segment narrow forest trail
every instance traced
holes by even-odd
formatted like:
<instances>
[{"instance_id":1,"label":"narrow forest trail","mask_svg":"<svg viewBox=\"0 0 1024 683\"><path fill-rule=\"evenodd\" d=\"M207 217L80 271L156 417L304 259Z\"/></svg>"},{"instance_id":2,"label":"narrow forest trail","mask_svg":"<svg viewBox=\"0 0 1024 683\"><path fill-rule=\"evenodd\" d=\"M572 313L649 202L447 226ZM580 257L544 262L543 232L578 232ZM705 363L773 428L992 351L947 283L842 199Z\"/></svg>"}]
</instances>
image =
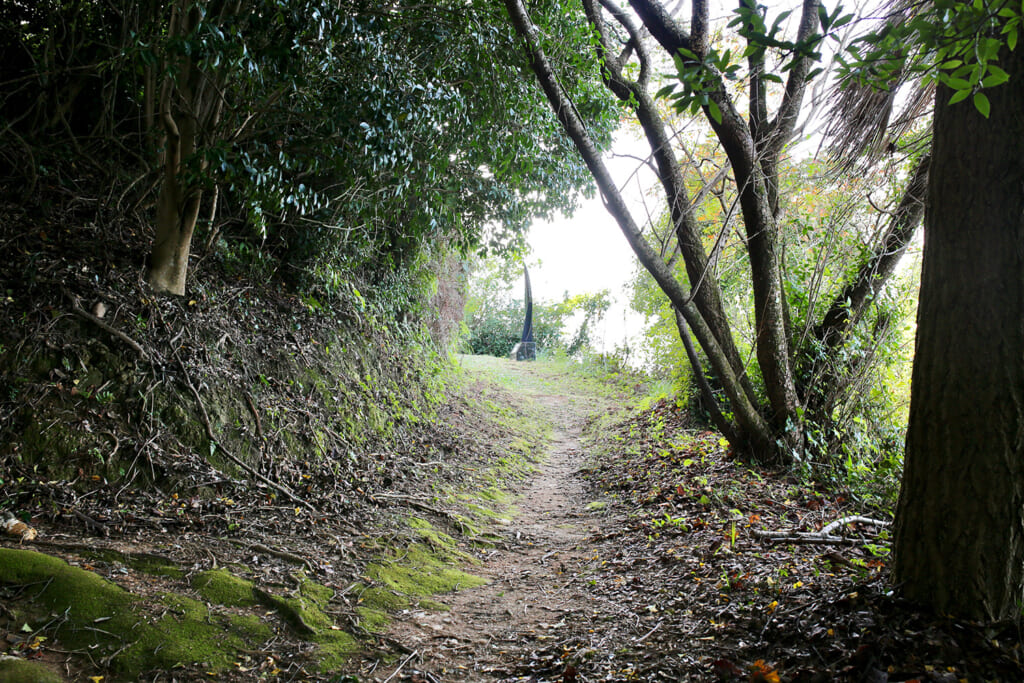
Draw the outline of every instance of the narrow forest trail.
<instances>
[{"instance_id":1,"label":"narrow forest trail","mask_svg":"<svg viewBox=\"0 0 1024 683\"><path fill-rule=\"evenodd\" d=\"M567 668L572 675L572 661L555 661L537 655L537 649L549 649L568 628L578 633L581 623L612 616L586 591L584 575L594 555L587 553L587 539L601 533L604 516L586 509L588 503L579 471L585 458L579 437L589 414L605 406L600 397L575 393L557 382L543 382L523 364L508 371L518 378L520 393L539 403L552 428L546 455L515 497L512 514L495 522L495 530L505 538L502 544L490 551L482 564L469 570L489 581L486 585L456 592L443 598L451 608L449 612L413 611L397 617L389 636L410 650L405 659L377 674L377 680L447 681L501 681L534 680L541 674L562 676Z\"/></svg>"}]
</instances>

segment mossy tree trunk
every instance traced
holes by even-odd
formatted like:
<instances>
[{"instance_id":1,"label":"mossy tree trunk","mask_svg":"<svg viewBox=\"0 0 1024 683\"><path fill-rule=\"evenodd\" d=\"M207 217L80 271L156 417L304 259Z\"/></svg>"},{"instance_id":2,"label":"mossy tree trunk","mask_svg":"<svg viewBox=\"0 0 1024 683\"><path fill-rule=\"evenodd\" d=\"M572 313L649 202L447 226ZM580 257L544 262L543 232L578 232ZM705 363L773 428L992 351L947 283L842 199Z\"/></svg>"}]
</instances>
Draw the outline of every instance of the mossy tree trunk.
<instances>
[{"instance_id":1,"label":"mossy tree trunk","mask_svg":"<svg viewBox=\"0 0 1024 683\"><path fill-rule=\"evenodd\" d=\"M893 574L907 598L943 613L988 620L1019 617L1024 598L1024 141L1024 51L1019 49L1003 58L1000 65L1012 76L1008 84L985 90L991 102L990 119L983 118L969 100L948 107L951 90L941 86L937 92L916 347L903 483L898 506Z\"/></svg>"}]
</instances>

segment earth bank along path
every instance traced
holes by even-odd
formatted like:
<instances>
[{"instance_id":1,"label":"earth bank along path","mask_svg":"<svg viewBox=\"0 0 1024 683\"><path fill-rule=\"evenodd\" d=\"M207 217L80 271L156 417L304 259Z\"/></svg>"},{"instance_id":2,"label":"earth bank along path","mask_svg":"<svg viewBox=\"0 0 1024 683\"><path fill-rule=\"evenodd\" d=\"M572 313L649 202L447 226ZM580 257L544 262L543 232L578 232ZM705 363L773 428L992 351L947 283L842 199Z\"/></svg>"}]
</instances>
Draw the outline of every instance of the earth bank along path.
<instances>
[{"instance_id":1,"label":"earth bank along path","mask_svg":"<svg viewBox=\"0 0 1024 683\"><path fill-rule=\"evenodd\" d=\"M626 610L602 603L586 591L588 564L596 560L595 554L587 552L586 540L599 533L603 516L588 510L583 485L578 473L583 461L579 437L586 415L596 407L590 397L549 393L532 395L543 407L554 427L547 455L523 488L515 502L516 514L500 528L505 538L504 547L491 551L482 565L469 570L487 579L488 584L441 597L451 608L450 612L412 611L397 617L389 636L411 651L398 663L381 668L373 673L373 681L574 681L576 657L590 657L603 649L596 624ZM549 655L562 642L579 642L579 632L590 633L591 651L564 648L561 658ZM604 644L610 652L615 644Z\"/></svg>"}]
</instances>

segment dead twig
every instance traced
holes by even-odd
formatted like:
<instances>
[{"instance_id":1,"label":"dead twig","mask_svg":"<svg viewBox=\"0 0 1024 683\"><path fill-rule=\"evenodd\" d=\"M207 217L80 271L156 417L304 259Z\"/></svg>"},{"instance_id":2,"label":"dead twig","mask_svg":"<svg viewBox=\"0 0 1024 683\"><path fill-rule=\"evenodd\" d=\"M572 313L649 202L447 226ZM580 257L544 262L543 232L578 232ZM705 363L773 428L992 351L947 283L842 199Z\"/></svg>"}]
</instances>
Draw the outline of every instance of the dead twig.
<instances>
[{"instance_id":1,"label":"dead twig","mask_svg":"<svg viewBox=\"0 0 1024 683\"><path fill-rule=\"evenodd\" d=\"M418 650L414 650L402 660L394 672L381 682L383 683L387 683L396 677L413 658L419 655Z\"/></svg>"},{"instance_id":2,"label":"dead twig","mask_svg":"<svg viewBox=\"0 0 1024 683\"><path fill-rule=\"evenodd\" d=\"M71 511L73 515L81 521L88 527L93 528L104 536L109 536L110 531L107 525L92 518L77 510L73 509Z\"/></svg>"},{"instance_id":3,"label":"dead twig","mask_svg":"<svg viewBox=\"0 0 1024 683\"><path fill-rule=\"evenodd\" d=\"M635 645L643 642L660 628L664 620L659 620L657 624L641 637L634 640Z\"/></svg>"},{"instance_id":4,"label":"dead twig","mask_svg":"<svg viewBox=\"0 0 1024 683\"><path fill-rule=\"evenodd\" d=\"M855 523L879 527L889 526L891 522L860 516L853 515L836 520L823 527L819 532L774 531L757 529L752 529L753 534L757 537L771 542L800 543L840 544L852 545L857 543L861 540L833 534L832 532L849 524Z\"/></svg>"},{"instance_id":5,"label":"dead twig","mask_svg":"<svg viewBox=\"0 0 1024 683\"><path fill-rule=\"evenodd\" d=\"M69 297L72 303L72 310L75 314L84 319L91 322L105 331L122 341L139 354L142 359L148 359L149 355L140 344L124 333L105 322L96 316L88 312L81 307L79 298L65 289L65 294Z\"/></svg>"},{"instance_id":6,"label":"dead twig","mask_svg":"<svg viewBox=\"0 0 1024 683\"><path fill-rule=\"evenodd\" d=\"M428 505L420 500L410 496L400 494L388 493L377 493L369 496L375 503L377 498L383 498L404 503L410 507L433 514L439 517L450 519L456 522L459 522L456 515L447 511Z\"/></svg>"},{"instance_id":7,"label":"dead twig","mask_svg":"<svg viewBox=\"0 0 1024 683\"><path fill-rule=\"evenodd\" d=\"M306 567L312 572L317 570L311 561L294 553L275 549L260 543L249 543L247 547L258 552L270 555L302 565Z\"/></svg>"},{"instance_id":8,"label":"dead twig","mask_svg":"<svg viewBox=\"0 0 1024 683\"><path fill-rule=\"evenodd\" d=\"M834 521L822 528L820 534L831 534L835 529L840 528L849 524L860 524L877 527L884 527L892 524L888 521L854 515L842 518Z\"/></svg>"},{"instance_id":9,"label":"dead twig","mask_svg":"<svg viewBox=\"0 0 1024 683\"><path fill-rule=\"evenodd\" d=\"M252 397L247 391L244 395L247 405L254 418L257 436L261 443L261 450L265 445L265 440L259 413Z\"/></svg>"}]
</instances>

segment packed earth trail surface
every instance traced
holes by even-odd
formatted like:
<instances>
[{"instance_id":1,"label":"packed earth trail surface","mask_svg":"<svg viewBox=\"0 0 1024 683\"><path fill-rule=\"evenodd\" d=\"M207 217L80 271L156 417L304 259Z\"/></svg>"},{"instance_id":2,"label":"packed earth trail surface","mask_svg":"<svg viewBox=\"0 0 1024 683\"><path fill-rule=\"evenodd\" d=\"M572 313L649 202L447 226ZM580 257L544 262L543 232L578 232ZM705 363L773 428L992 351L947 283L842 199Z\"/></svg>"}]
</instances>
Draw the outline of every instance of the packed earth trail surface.
<instances>
[{"instance_id":1,"label":"packed earth trail surface","mask_svg":"<svg viewBox=\"0 0 1024 683\"><path fill-rule=\"evenodd\" d=\"M412 651L400 664L414 670L403 680L454 680L477 681L535 679L538 674L572 672L573 663L537 654L538 646L548 647L563 643L572 623L573 630L620 612L614 605L596 603L583 587L585 569L594 558L586 553L587 539L600 532L601 521L595 511L604 509L602 503L588 506L580 471L584 458L579 437L587 419L604 404L595 397L567 394L567 388L551 382L538 388L534 366L522 363L512 368L521 397L533 399L553 426L546 454L515 499L512 518L497 518L503 539L472 572L488 580L486 585L460 591L448 600L449 612L414 611L401 616L390 635ZM594 642L607 651L607 644Z\"/></svg>"},{"instance_id":2,"label":"packed earth trail surface","mask_svg":"<svg viewBox=\"0 0 1024 683\"><path fill-rule=\"evenodd\" d=\"M701 426L676 401L630 398L630 389L615 372L604 385L542 363L479 364L477 359L463 362L497 379L523 401L536 403L552 425L551 440L537 468L517 493L509 516L495 520L502 539L471 571L489 582L446 597L450 611L407 611L397 617L389 636L402 655L387 666L378 661L360 673L375 681L484 681L554 683L597 681L871 681L1024 681L1020 634L1012 624L987 628L921 614L895 597L887 581L888 534L884 527L835 521L862 517L846 495L803 485L788 477L754 470L733 458L723 438ZM822 532L840 542L815 542Z\"/></svg>"}]
</instances>

